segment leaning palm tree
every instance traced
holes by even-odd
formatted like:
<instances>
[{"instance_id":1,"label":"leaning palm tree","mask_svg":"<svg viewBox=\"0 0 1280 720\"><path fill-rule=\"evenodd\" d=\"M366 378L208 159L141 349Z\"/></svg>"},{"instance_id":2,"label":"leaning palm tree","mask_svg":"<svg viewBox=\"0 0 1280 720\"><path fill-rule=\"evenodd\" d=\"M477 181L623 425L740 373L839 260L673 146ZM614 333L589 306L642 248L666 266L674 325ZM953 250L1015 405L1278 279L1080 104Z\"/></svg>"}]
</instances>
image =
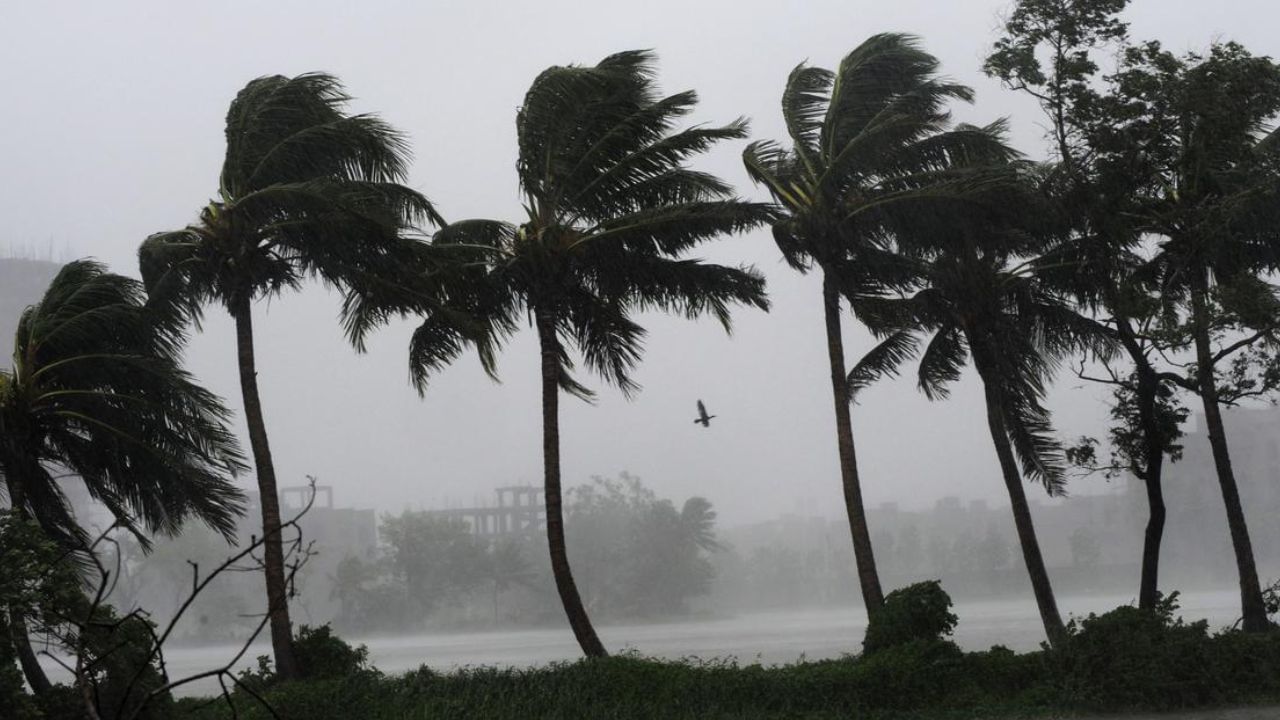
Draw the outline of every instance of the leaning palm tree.
<instances>
[{"instance_id":1,"label":"leaning palm tree","mask_svg":"<svg viewBox=\"0 0 1280 720\"><path fill-rule=\"evenodd\" d=\"M845 57L836 71L801 64L790 73L782 98L782 110L792 147L765 141L750 144L743 156L750 177L766 187L785 212L773 225L774 237L788 264L803 273L816 268L822 275L822 298L841 478L862 596L869 612L883 605L883 597L866 518L852 430L849 387L841 326L842 296L856 302L859 297L879 295L897 285L897 260L886 246L885 220L895 214L917 212L938 196L951 196L962 190L951 173L954 165L969 156L1003 155L1004 149L987 128L951 128L946 106L954 100L971 101L972 90L938 77L938 60L923 51L913 37L895 34L873 35Z\"/></svg>"},{"instance_id":2,"label":"leaning palm tree","mask_svg":"<svg viewBox=\"0 0 1280 720\"><path fill-rule=\"evenodd\" d=\"M860 385L894 371L927 338L918 366L918 386L931 399L944 399L970 359L983 385L988 427L996 452L1028 573L1048 640L1056 645L1064 639L1065 631L1043 560L1022 481L1024 477L1041 483L1051 496L1064 493L1064 451L1052 434L1049 411L1042 405L1047 383L1061 360L1083 352L1109 357L1108 333L1096 323L1078 314L1065 295L1056 292L1039 277L1047 264L1039 258L1055 250L1057 242L1040 223L1048 215L1027 168L1010 163L1005 187L992 186L987 201L949 202L950 208L924 217L900 218L896 225L899 253L911 265L915 292L899 298L863 299L859 312L884 340L855 367L851 378Z\"/></svg>"},{"instance_id":3,"label":"leaning palm tree","mask_svg":"<svg viewBox=\"0 0 1280 720\"><path fill-rule=\"evenodd\" d=\"M244 502L229 478L244 467L234 437L227 428L229 413L218 398L196 385L180 364L180 332L158 323L145 306L141 284L106 272L101 264L79 260L63 267L40 300L23 312L18 324L10 370L0 370L0 488L18 517L34 521L48 538L70 553L88 552L89 542L59 482L72 477L147 549L151 533L177 534L185 521L200 520L230 539ZM9 624L24 672L33 690L40 692L49 687L27 639L26 609L10 607Z\"/></svg>"},{"instance_id":4,"label":"leaning palm tree","mask_svg":"<svg viewBox=\"0 0 1280 720\"><path fill-rule=\"evenodd\" d=\"M540 345L546 526L553 576L575 637L588 657L606 654L581 601L566 555L562 509L558 395L563 391L588 400L593 393L574 378L570 349L576 347L588 367L629 395L638 389L630 374L641 356L644 329L631 317L635 312L656 309L695 317L710 313L729 329L731 303L767 308L762 277L749 268L729 268L684 257L705 240L759 226L770 218L770 206L739 201L721 179L686 167L686 161L722 140L744 137L746 123L675 130L674 124L697 104L693 91L661 98L655 89L652 54L638 51L614 54L592 67L552 67L537 76L517 116L518 168L526 216L522 221L470 220L450 224L437 232L432 243L436 249L476 253L469 282L437 296L448 303L429 311L411 341L411 373L421 392L431 372L456 358L465 343L474 343L490 372L496 347L526 313L536 329ZM476 317L477 323L458 323L464 317Z\"/></svg>"},{"instance_id":5,"label":"leaning palm tree","mask_svg":"<svg viewBox=\"0 0 1280 720\"><path fill-rule=\"evenodd\" d=\"M289 679L299 675L292 648L275 471L258 391L251 306L255 300L298 288L306 277L315 277L354 294L371 291L398 274L412 249L404 234L418 221L437 218L426 198L401 184L407 173L408 149L403 136L375 116L345 112L348 97L336 78L319 73L294 77L270 76L251 81L232 102L226 121L227 149L216 197L201 212L198 222L184 229L150 236L139 249L141 270L150 292L185 317L198 322L205 304L220 303L235 320L241 390L258 483L263 529L265 576L273 647L278 674Z\"/></svg>"}]
</instances>

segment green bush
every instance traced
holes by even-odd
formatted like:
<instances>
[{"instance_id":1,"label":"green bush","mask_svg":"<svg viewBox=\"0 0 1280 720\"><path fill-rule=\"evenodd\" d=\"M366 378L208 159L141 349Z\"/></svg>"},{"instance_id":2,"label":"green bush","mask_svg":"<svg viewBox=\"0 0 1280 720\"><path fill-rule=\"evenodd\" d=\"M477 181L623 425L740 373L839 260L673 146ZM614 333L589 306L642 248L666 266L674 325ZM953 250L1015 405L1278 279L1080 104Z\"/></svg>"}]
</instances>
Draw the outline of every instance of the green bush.
<instances>
[{"instance_id":1,"label":"green bush","mask_svg":"<svg viewBox=\"0 0 1280 720\"><path fill-rule=\"evenodd\" d=\"M953 603L938 581L926 581L890 592L882 607L869 613L869 622L863 644L864 654L870 655L887 648L919 641L936 641L951 634L957 622L957 617L949 611Z\"/></svg>"},{"instance_id":2,"label":"green bush","mask_svg":"<svg viewBox=\"0 0 1280 720\"><path fill-rule=\"evenodd\" d=\"M301 626L294 642L295 655L303 677L312 679L342 677L369 671L368 660L368 649L362 645L355 648L332 633L331 627L327 624L313 628L305 625Z\"/></svg>"},{"instance_id":3,"label":"green bush","mask_svg":"<svg viewBox=\"0 0 1280 720\"><path fill-rule=\"evenodd\" d=\"M1082 620L1072 620L1068 625L1068 640L1051 655L1059 687L1068 701L1087 707L1115 709L1143 708L1166 709L1200 706L1221 700L1221 690L1212 663L1212 643L1206 622L1185 623L1177 614L1177 592L1160 601L1153 611L1125 605L1102 615L1091 614Z\"/></svg>"}]
</instances>

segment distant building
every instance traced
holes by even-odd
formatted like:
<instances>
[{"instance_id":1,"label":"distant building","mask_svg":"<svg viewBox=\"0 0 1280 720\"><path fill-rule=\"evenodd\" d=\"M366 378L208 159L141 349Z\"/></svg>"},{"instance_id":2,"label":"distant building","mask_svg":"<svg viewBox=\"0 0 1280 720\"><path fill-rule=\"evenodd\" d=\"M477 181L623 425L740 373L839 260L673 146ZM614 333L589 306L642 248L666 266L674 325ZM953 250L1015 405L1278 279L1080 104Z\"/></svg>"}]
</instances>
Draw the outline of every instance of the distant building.
<instances>
[{"instance_id":1,"label":"distant building","mask_svg":"<svg viewBox=\"0 0 1280 720\"><path fill-rule=\"evenodd\" d=\"M485 507L457 508L427 511L435 515L460 519L466 523L473 535L484 538L495 539L507 537L520 538L542 535L545 530L546 514L543 488L530 486L509 486L496 488L497 502L495 506Z\"/></svg>"},{"instance_id":2,"label":"distant building","mask_svg":"<svg viewBox=\"0 0 1280 720\"><path fill-rule=\"evenodd\" d=\"M372 560L377 554L377 519L375 510L335 507L332 486L317 485L315 501L298 522L303 534L304 542L313 542L316 553L335 557L340 560L348 555ZM311 490L311 486L287 486L279 489L281 519L286 522L299 515L306 506ZM248 496L248 508L241 522L241 537L261 534L261 509L258 492L250 492Z\"/></svg>"}]
</instances>

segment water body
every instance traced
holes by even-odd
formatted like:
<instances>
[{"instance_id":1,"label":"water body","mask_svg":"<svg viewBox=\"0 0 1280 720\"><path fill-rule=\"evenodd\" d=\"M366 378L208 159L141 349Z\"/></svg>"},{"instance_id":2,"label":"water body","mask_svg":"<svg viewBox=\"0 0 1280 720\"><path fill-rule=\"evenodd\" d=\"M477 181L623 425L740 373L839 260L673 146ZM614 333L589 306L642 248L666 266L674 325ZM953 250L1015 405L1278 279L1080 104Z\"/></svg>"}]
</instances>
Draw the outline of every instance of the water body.
<instances>
[{"instance_id":1,"label":"water body","mask_svg":"<svg viewBox=\"0 0 1280 720\"><path fill-rule=\"evenodd\" d=\"M633 651L645 656L674 660L685 658L734 658L740 663L784 664L804 660L830 659L858 651L867 621L864 610L826 608L743 614L723 619L663 623L607 625L598 628L603 641L614 652ZM399 673L426 665L441 673L469 666L530 667L578 659L581 654L567 627L560 629L498 630L486 632L440 633L347 639L368 646L372 663L386 673ZM999 644L1017 651L1036 650L1045 637L1033 600L1027 599L959 603L954 610L959 619L954 639L965 650L983 650ZM1215 631L1233 624L1239 615L1238 594L1232 591L1189 593L1181 597L1181 615L1188 620L1206 619ZM225 664L239 648L229 646L209 646L197 648L175 648L166 653L170 677L175 679ZM1117 596L1059 597L1059 605L1064 617L1102 612L1133 601L1132 597ZM180 689L179 695L201 695L217 692L216 680L195 682ZM271 654L268 643L253 646L236 668L254 667L258 655Z\"/></svg>"}]
</instances>

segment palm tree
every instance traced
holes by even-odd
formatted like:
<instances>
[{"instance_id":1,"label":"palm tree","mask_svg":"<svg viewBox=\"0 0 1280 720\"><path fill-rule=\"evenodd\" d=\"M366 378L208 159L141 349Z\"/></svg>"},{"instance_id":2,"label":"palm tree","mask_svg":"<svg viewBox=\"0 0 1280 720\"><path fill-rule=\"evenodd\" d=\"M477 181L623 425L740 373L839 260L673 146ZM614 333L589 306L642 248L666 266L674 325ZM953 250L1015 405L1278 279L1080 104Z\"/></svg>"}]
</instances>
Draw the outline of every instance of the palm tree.
<instances>
[{"instance_id":1,"label":"palm tree","mask_svg":"<svg viewBox=\"0 0 1280 720\"><path fill-rule=\"evenodd\" d=\"M13 512L38 524L43 533L65 550L86 553L89 543L59 483L73 477L148 549L150 533L177 534L187 520L198 520L231 539L244 500L229 478L245 467L228 425L229 413L218 398L196 385L180 364L181 333L159 323L147 309L141 283L108 273L99 264L83 260L70 263L58 273L39 302L23 311L16 334L11 370L0 370L0 480ZM9 624L27 681L37 693L50 687L28 642L24 608L10 607Z\"/></svg>"},{"instance_id":2,"label":"palm tree","mask_svg":"<svg viewBox=\"0 0 1280 720\"><path fill-rule=\"evenodd\" d=\"M881 607L883 598L862 498L849 407L851 397L841 327L841 296L855 303L862 296L876 296L897 285L897 259L886 249L885 220L895 214L917 212L935 198L961 192L949 170L963 157L1005 152L988 128L950 127L946 105L954 100L972 101L972 90L938 77L938 60L921 50L917 40L907 35L883 34L871 37L846 56L835 72L802 64L790 73L782 98L782 110L792 147L766 141L752 143L743 154L750 177L767 188L785 212L773 225L774 238L788 263L802 273L816 268L822 274L822 298L841 478L862 596L869 612Z\"/></svg>"},{"instance_id":3,"label":"palm tree","mask_svg":"<svg viewBox=\"0 0 1280 720\"><path fill-rule=\"evenodd\" d=\"M197 224L149 237L139 250L141 270L150 292L198 323L204 304L220 303L235 320L241 390L258 482L263 528L265 576L276 670L284 678L297 678L287 600L276 477L257 384L251 306L255 300L298 288L306 277L317 277L352 294L371 292L401 271L411 247L404 234L417 221L437 218L426 198L401 184L407 172L408 152L405 138L377 117L344 112L348 97L336 78L319 73L293 77L271 76L252 80L232 102L226 121L227 149L216 197L201 212Z\"/></svg>"},{"instance_id":4,"label":"palm tree","mask_svg":"<svg viewBox=\"0 0 1280 720\"><path fill-rule=\"evenodd\" d=\"M902 298L865 299L858 310L884 340L861 361L852 374L860 384L892 372L904 358L914 355L924 337L928 337L918 366L918 386L931 399L945 398L967 362L972 361L984 388L988 429L993 440L1034 594L1049 642L1056 645L1064 639L1065 631L1043 560L1021 478L1041 482L1050 495L1060 495L1065 487L1063 449L1053 436L1049 413L1042 403L1047 382L1061 360L1083 351L1109 357L1104 328L1078 314L1064 296L1053 291L1042 279L1043 255L1054 250L1056 242L1037 225L1047 213L1023 167L1010 163L1005 187L992 187L986 202L955 202L947 212L923 218L901 218L897 228L900 252L913 266L915 292Z\"/></svg>"},{"instance_id":5,"label":"palm tree","mask_svg":"<svg viewBox=\"0 0 1280 720\"><path fill-rule=\"evenodd\" d=\"M517 116L518 168L526 215L522 222L470 220L450 224L436 233L432 245L438 249L471 250L479 259L469 283L444 296L463 313L430 310L410 341L411 373L421 393L431 372L456 358L465 343L474 344L490 372L497 343L516 328L520 315L526 312L536 329L540 345L546 526L553 576L572 629L585 655L607 655L586 613L569 566L564 537L560 468L559 392L589 400L594 394L574 378L570 347L576 347L588 367L629 395L638 389L630 374L640 358L645 330L632 319L634 312L655 309L696 317L710 313L729 329L731 303L767 308L763 278L751 269L725 267L684 257L692 249L709 239L759 226L771 217L770 206L740 201L720 178L687 168L685 162L722 140L743 138L746 122L674 131L674 124L697 104L693 91L661 97L655 89L653 56L645 51L614 54L593 67L551 67L535 79ZM478 324L458 326L458 314L479 317Z\"/></svg>"}]
</instances>

